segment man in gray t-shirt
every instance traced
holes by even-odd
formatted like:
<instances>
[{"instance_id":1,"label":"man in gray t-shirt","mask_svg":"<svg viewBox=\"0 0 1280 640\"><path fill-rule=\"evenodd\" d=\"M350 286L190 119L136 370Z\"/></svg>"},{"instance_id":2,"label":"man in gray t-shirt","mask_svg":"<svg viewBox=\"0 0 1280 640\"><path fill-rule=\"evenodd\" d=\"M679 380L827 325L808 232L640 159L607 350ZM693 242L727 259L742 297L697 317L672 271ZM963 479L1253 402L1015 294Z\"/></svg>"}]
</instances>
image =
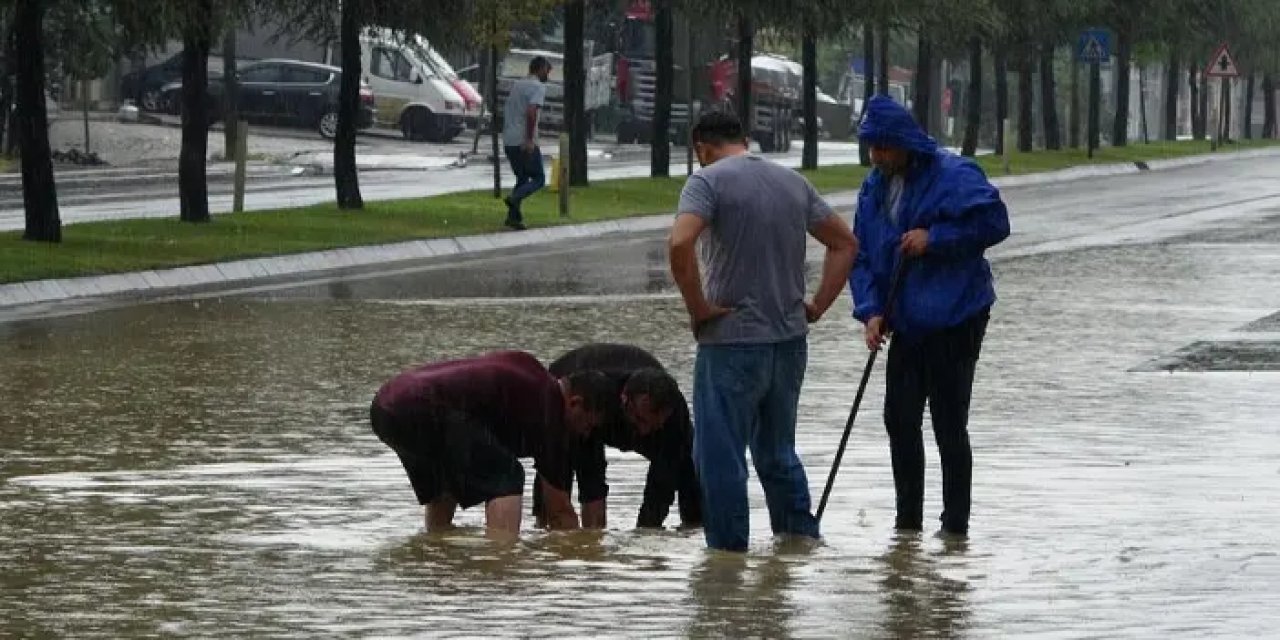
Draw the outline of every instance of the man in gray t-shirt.
<instances>
[{"instance_id":1,"label":"man in gray t-shirt","mask_svg":"<svg viewBox=\"0 0 1280 640\"><path fill-rule=\"evenodd\" d=\"M797 405L807 361L807 325L818 320L842 292L858 246L847 223L830 209L808 181L796 172L751 154L740 121L731 114L711 113L700 118L692 133L701 169L684 186L670 240L670 269L683 297L699 344L694 376L694 458L704 495L704 530L708 547L745 552L749 535L745 452L748 447L765 492L773 533L818 537L818 524L811 511L808 481L794 446ZM820 285L811 303L805 301L805 262L807 239L811 235L827 248ZM707 277L702 281L696 249L699 243Z\"/></svg>"},{"instance_id":2,"label":"man in gray t-shirt","mask_svg":"<svg viewBox=\"0 0 1280 640\"><path fill-rule=\"evenodd\" d=\"M552 67L546 57L534 57L530 64L530 76L513 83L504 105L503 139L504 149L516 179L516 183L511 194L504 201L508 208L506 226L518 230L524 229L521 205L523 200L539 190L546 184L541 153L537 145L539 113L545 101L546 90L545 85Z\"/></svg>"}]
</instances>

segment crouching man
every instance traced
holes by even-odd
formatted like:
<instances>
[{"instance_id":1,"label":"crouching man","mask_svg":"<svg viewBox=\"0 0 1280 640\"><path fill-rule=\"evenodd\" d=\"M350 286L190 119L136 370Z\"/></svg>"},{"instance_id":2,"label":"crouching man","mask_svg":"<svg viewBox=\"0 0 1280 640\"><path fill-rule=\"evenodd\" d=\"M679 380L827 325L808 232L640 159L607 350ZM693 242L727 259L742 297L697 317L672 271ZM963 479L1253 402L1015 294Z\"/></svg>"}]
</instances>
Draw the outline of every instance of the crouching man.
<instances>
[{"instance_id":1,"label":"crouching man","mask_svg":"<svg viewBox=\"0 0 1280 640\"><path fill-rule=\"evenodd\" d=\"M426 524L429 532L450 528L456 507L468 508L484 502L487 533L493 537L510 538L519 535L525 472L518 458L533 458L536 473L544 482L549 526L554 529L575 529L579 523L568 494L572 476L571 451L601 420L602 408L613 399L614 387L602 373L586 372L557 379L531 354L508 350L473 358L427 364L404 372L387 382L378 392L371 408L372 431L399 456L419 503L426 507Z\"/></svg>"}]
</instances>

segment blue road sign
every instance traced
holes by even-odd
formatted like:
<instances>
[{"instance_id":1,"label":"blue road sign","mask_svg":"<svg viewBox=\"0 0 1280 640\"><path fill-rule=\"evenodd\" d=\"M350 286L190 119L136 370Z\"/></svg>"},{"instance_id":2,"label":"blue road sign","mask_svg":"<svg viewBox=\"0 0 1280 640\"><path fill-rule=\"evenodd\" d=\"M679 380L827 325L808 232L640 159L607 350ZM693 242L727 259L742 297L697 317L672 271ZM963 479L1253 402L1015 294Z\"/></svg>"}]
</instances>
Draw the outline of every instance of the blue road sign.
<instances>
[{"instance_id":1,"label":"blue road sign","mask_svg":"<svg viewBox=\"0 0 1280 640\"><path fill-rule=\"evenodd\" d=\"M1106 62L1110 57L1110 33L1103 29L1090 29L1081 33L1076 51L1078 60L1085 63Z\"/></svg>"}]
</instances>

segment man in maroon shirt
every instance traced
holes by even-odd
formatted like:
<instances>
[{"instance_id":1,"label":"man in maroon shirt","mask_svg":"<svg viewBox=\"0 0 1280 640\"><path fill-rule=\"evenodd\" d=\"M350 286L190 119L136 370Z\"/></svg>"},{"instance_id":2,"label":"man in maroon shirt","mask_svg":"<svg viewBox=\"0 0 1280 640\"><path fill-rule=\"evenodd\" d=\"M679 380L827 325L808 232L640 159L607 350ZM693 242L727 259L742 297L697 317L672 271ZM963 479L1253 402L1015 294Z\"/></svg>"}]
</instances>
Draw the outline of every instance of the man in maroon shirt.
<instances>
[{"instance_id":1,"label":"man in maroon shirt","mask_svg":"<svg viewBox=\"0 0 1280 640\"><path fill-rule=\"evenodd\" d=\"M427 529L433 531L451 527L455 509L486 503L486 528L493 534L512 536L519 532L525 474L518 458L533 457L536 471L545 484L550 526L555 529L577 528L578 521L568 495L573 471L570 453L576 441L587 436L601 420L603 406L616 400L613 386L601 372L588 372L557 379L531 354L509 351L460 360L432 363L403 372L385 384L376 395L371 408L372 431L398 454L420 503L426 506Z\"/></svg>"}]
</instances>

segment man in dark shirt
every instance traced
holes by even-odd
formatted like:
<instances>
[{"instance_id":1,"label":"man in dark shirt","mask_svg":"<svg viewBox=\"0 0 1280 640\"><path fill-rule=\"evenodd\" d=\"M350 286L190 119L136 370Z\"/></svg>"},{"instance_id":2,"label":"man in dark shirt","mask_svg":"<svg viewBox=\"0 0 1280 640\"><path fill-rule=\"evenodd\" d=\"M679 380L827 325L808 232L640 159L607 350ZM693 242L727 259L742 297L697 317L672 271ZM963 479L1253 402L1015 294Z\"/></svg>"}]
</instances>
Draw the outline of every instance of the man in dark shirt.
<instances>
[{"instance_id":1,"label":"man in dark shirt","mask_svg":"<svg viewBox=\"0 0 1280 640\"><path fill-rule=\"evenodd\" d=\"M564 354L548 367L553 375L563 376L590 371L602 371L612 382L614 390L600 425L588 440L580 442L573 452L573 467L577 476L584 527L604 528L607 495L605 446L639 453L651 462L636 526L642 528L661 528L678 493L681 525L687 527L702 526L701 494L692 460L692 425L687 403L677 384L655 357L639 347L617 344L589 344ZM539 485L534 486L534 515L543 518Z\"/></svg>"},{"instance_id":2,"label":"man in dark shirt","mask_svg":"<svg viewBox=\"0 0 1280 640\"><path fill-rule=\"evenodd\" d=\"M555 377L536 359L527 353L510 351L466 359L428 364L402 373L388 382L376 394L371 409L372 431L398 454L420 504L426 505L428 530L450 528L456 506L464 508L486 503L486 525L491 534L510 536L519 532L525 472L517 458L533 457L537 474L547 486L548 522L553 529L577 528L577 516L568 498L572 476L571 452L575 441L587 437L601 420L603 407L617 398L609 380L598 371Z\"/></svg>"}]
</instances>

